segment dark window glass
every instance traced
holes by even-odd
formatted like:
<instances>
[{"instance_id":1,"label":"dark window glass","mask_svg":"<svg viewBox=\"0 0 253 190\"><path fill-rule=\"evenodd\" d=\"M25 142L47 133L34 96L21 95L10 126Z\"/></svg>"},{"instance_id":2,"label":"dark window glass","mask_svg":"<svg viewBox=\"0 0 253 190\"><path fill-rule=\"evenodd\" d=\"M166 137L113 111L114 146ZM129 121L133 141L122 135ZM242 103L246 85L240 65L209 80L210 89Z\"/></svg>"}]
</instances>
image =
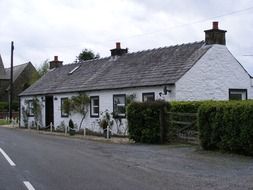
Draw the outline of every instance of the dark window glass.
<instances>
[{"instance_id":1,"label":"dark window glass","mask_svg":"<svg viewBox=\"0 0 253 190\"><path fill-rule=\"evenodd\" d=\"M69 115L69 113L64 110L64 103L65 105L67 100L68 102L68 98L61 98L61 117L68 117Z\"/></svg>"},{"instance_id":2,"label":"dark window glass","mask_svg":"<svg viewBox=\"0 0 253 190\"><path fill-rule=\"evenodd\" d=\"M155 99L155 93L151 92L152 93L143 93L142 96L143 102L148 102L156 100Z\"/></svg>"},{"instance_id":3,"label":"dark window glass","mask_svg":"<svg viewBox=\"0 0 253 190\"><path fill-rule=\"evenodd\" d=\"M91 103L90 101L90 116L93 117L99 117L99 97L97 96L91 96L90 99Z\"/></svg>"},{"instance_id":4,"label":"dark window glass","mask_svg":"<svg viewBox=\"0 0 253 190\"><path fill-rule=\"evenodd\" d=\"M126 95L124 94L120 95L114 95L113 98L113 107L114 117L125 117L126 115Z\"/></svg>"}]
</instances>

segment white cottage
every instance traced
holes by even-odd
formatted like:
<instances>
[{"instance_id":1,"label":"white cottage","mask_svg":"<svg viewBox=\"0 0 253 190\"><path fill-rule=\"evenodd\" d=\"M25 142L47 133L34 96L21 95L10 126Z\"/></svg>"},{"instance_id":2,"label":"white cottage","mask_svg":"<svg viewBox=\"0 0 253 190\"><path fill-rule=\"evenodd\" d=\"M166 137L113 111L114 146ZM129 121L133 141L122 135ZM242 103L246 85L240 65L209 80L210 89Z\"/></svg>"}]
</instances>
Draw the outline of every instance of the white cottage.
<instances>
[{"instance_id":1,"label":"white cottage","mask_svg":"<svg viewBox=\"0 0 253 190\"><path fill-rule=\"evenodd\" d=\"M37 82L26 90L20 94L20 105L21 109L28 109L29 113L28 118L28 124L31 125L34 121L34 116L31 112L29 100L32 100L36 96L42 105L40 127L48 126L52 122L55 127L68 124L70 118L78 125L81 120L81 116L77 114L73 114L69 115L62 112L62 105L65 100L84 91L90 98L89 112L86 117L82 126L94 131L103 132L99 126L98 121L101 117L100 113L106 110L111 113L117 111L122 119L122 124L119 126L114 125L112 129L113 133L126 134L127 129L126 110L126 102L127 97L134 97L136 101L151 101L157 99L163 99L167 101L178 100L218 100L241 99L252 99L253 95L252 78L242 66L229 51L226 46L225 35L226 31L218 29L218 22L213 22L213 29L205 31L205 41L191 43L161 48L131 53L128 53L128 49L121 49L120 43L116 43L116 48L111 50L111 56L109 57L65 65L63 65L55 56L55 60L50 62L50 71ZM24 116L21 110L20 117L20 125L24 127Z\"/></svg>"}]
</instances>

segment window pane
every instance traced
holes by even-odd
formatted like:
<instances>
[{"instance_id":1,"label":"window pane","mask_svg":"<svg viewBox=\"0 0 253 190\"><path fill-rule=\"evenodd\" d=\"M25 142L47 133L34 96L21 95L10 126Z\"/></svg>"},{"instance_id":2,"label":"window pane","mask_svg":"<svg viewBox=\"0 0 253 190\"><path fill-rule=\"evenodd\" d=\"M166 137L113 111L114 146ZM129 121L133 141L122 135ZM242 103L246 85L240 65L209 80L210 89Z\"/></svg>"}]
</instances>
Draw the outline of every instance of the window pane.
<instances>
[{"instance_id":1,"label":"window pane","mask_svg":"<svg viewBox=\"0 0 253 190\"><path fill-rule=\"evenodd\" d=\"M99 97L91 97L91 106L90 104L91 108L90 107L91 110L91 116L99 116Z\"/></svg>"},{"instance_id":2,"label":"window pane","mask_svg":"<svg viewBox=\"0 0 253 190\"><path fill-rule=\"evenodd\" d=\"M247 98L247 89L232 89L230 90L229 91L229 99L232 100L246 100Z\"/></svg>"},{"instance_id":3,"label":"window pane","mask_svg":"<svg viewBox=\"0 0 253 190\"><path fill-rule=\"evenodd\" d=\"M64 117L68 117L69 113L68 115L68 111L67 113L64 109L68 109L66 103L68 100L68 98L61 98L61 116Z\"/></svg>"},{"instance_id":4,"label":"window pane","mask_svg":"<svg viewBox=\"0 0 253 190\"><path fill-rule=\"evenodd\" d=\"M242 95L240 94L230 94L230 100L242 100Z\"/></svg>"},{"instance_id":5,"label":"window pane","mask_svg":"<svg viewBox=\"0 0 253 190\"><path fill-rule=\"evenodd\" d=\"M94 114L98 115L99 111L99 107L94 107L93 110L93 114Z\"/></svg>"},{"instance_id":6,"label":"window pane","mask_svg":"<svg viewBox=\"0 0 253 190\"><path fill-rule=\"evenodd\" d=\"M98 106L99 104L99 99L98 98L94 98L93 100L93 104L94 106Z\"/></svg>"},{"instance_id":7,"label":"window pane","mask_svg":"<svg viewBox=\"0 0 253 190\"><path fill-rule=\"evenodd\" d=\"M147 93L145 94L144 92L143 97L143 102L148 102L156 100L155 99L154 97L154 93Z\"/></svg>"},{"instance_id":8,"label":"window pane","mask_svg":"<svg viewBox=\"0 0 253 190\"><path fill-rule=\"evenodd\" d=\"M126 100L125 95L116 95L115 97L114 95L113 102L113 106L114 110L113 110L116 116L120 116L125 117L125 102Z\"/></svg>"}]
</instances>

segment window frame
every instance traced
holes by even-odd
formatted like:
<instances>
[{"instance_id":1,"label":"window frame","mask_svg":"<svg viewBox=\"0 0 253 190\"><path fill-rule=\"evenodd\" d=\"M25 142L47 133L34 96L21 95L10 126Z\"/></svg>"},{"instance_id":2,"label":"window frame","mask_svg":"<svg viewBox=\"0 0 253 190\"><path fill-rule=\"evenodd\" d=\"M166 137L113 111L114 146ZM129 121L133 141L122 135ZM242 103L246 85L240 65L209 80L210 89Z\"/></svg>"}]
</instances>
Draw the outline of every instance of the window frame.
<instances>
[{"instance_id":1,"label":"window frame","mask_svg":"<svg viewBox=\"0 0 253 190\"><path fill-rule=\"evenodd\" d=\"M229 100L234 100L232 99L231 98L231 92L238 92L245 93L245 100L249 99L248 98L247 89L229 89ZM242 98L241 100L243 100Z\"/></svg>"},{"instance_id":2,"label":"window frame","mask_svg":"<svg viewBox=\"0 0 253 190\"><path fill-rule=\"evenodd\" d=\"M124 115L117 115L117 118L126 118L126 103L127 105L126 98L126 94L113 94L113 113L115 113L115 108L114 99L117 97L123 97L125 102L124 107ZM114 119L115 117L115 115L113 114Z\"/></svg>"},{"instance_id":3,"label":"window frame","mask_svg":"<svg viewBox=\"0 0 253 190\"><path fill-rule=\"evenodd\" d=\"M93 118L98 118L99 117L100 109L100 103L99 96L90 96L90 117ZM93 111L94 105L93 107L92 100L94 99L98 99L98 111L97 115L94 115Z\"/></svg>"},{"instance_id":4,"label":"window frame","mask_svg":"<svg viewBox=\"0 0 253 190\"><path fill-rule=\"evenodd\" d=\"M151 101L155 101L155 92L149 92L145 93L142 93L142 102L147 102L149 101L144 101L144 97L148 95L152 95L153 96L153 100Z\"/></svg>"},{"instance_id":5,"label":"window frame","mask_svg":"<svg viewBox=\"0 0 253 190\"><path fill-rule=\"evenodd\" d=\"M32 108L33 110L33 100L29 100L27 101L28 107L28 115L26 116L30 117L34 117L34 114Z\"/></svg>"},{"instance_id":6,"label":"window frame","mask_svg":"<svg viewBox=\"0 0 253 190\"><path fill-rule=\"evenodd\" d=\"M61 117L63 118L65 118L69 117L69 113L63 113L63 108L62 110L63 102L66 100L68 100L68 97L65 97L61 98Z\"/></svg>"}]
</instances>

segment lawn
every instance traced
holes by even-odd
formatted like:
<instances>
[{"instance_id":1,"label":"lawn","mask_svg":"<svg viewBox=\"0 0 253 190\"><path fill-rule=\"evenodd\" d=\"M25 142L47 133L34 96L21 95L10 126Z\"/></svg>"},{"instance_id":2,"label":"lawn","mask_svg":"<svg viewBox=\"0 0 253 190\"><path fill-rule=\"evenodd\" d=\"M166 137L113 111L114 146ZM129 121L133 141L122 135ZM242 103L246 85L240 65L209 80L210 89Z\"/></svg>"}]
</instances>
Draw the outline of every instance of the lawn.
<instances>
[{"instance_id":1,"label":"lawn","mask_svg":"<svg viewBox=\"0 0 253 190\"><path fill-rule=\"evenodd\" d=\"M8 125L10 123L8 121L4 119L0 119L0 125Z\"/></svg>"}]
</instances>

